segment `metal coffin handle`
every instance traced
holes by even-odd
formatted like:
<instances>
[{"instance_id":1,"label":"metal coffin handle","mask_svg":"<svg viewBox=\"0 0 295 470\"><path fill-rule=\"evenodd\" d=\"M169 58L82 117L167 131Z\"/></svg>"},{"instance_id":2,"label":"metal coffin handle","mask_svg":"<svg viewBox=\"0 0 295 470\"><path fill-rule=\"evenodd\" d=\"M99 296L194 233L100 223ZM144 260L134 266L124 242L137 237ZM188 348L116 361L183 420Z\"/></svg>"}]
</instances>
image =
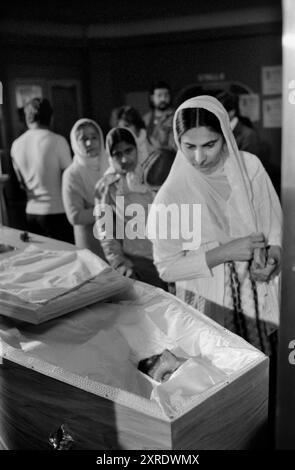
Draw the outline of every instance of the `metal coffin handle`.
<instances>
[{"instance_id":1,"label":"metal coffin handle","mask_svg":"<svg viewBox=\"0 0 295 470\"><path fill-rule=\"evenodd\" d=\"M53 448L53 450L70 450L74 444L74 440L71 435L69 429L66 424L62 424L57 430L57 431L51 433L49 437L49 442Z\"/></svg>"}]
</instances>

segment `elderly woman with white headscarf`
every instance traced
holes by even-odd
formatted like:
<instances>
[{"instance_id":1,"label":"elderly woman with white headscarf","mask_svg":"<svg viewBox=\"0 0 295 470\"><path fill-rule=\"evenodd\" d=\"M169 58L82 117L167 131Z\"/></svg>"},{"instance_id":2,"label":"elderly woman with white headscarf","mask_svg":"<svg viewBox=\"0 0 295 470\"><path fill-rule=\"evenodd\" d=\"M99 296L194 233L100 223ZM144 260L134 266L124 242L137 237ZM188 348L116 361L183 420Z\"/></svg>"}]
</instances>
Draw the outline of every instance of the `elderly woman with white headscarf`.
<instances>
[{"instance_id":1,"label":"elderly woman with white headscarf","mask_svg":"<svg viewBox=\"0 0 295 470\"><path fill-rule=\"evenodd\" d=\"M96 122L90 119L80 119L73 126L70 136L72 149L74 153L73 161L63 174L62 191L64 207L69 221L74 226L75 245L80 248L87 248L104 259L104 255L99 240L95 238L93 230L95 222L94 213L94 200L95 186L97 182L102 176L106 167L106 160L104 148L104 142L102 130Z\"/></svg>"},{"instance_id":2,"label":"elderly woman with white headscarf","mask_svg":"<svg viewBox=\"0 0 295 470\"><path fill-rule=\"evenodd\" d=\"M231 130L227 112L217 99L207 96L200 96L186 101L177 109L174 118L174 136L178 149L177 156L167 179L157 195L149 215L148 228L153 244L154 261L163 280L176 283L176 294L188 303L201 310L216 321L245 339L268 354L272 354L273 338L279 322L278 284L280 265L281 225L281 210L279 201L271 182L261 163L257 157L246 152L239 152ZM168 220L167 237L161 236L160 224L164 218L157 219L161 203L164 207L177 208L181 217ZM190 244L183 228L187 224L200 230L200 241L196 236ZM192 209L192 204L200 204L201 215L197 221L190 216L198 213L191 210L185 220L181 213L184 207ZM171 227L175 233L169 236Z\"/></svg>"}]
</instances>

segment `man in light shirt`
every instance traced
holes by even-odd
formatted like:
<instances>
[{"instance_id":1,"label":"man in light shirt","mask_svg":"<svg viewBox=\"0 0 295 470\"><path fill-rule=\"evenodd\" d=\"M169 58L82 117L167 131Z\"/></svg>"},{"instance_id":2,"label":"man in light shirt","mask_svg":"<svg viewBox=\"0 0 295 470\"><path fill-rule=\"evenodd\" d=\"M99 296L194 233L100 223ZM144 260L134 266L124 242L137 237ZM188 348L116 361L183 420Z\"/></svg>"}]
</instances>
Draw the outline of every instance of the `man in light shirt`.
<instances>
[{"instance_id":1,"label":"man in light shirt","mask_svg":"<svg viewBox=\"0 0 295 470\"><path fill-rule=\"evenodd\" d=\"M72 228L66 218L61 193L61 179L63 170L69 166L72 160L69 145L64 137L53 132L49 128L52 116L52 107L47 99L33 98L24 106L25 117L28 130L13 142L11 150L12 161L17 177L27 196L26 214L29 231L49 237L70 242L73 242Z\"/></svg>"}]
</instances>

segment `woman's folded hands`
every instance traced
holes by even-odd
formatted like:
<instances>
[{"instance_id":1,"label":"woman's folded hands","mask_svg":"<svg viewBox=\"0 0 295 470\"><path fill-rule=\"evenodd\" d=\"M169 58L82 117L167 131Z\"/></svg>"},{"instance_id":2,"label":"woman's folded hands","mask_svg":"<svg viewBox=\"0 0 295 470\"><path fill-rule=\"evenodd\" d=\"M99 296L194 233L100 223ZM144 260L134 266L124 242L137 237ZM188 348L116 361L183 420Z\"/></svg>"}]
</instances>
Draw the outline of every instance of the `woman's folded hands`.
<instances>
[{"instance_id":1,"label":"woman's folded hands","mask_svg":"<svg viewBox=\"0 0 295 470\"><path fill-rule=\"evenodd\" d=\"M258 254L255 257L255 253L250 267L251 275L252 279L257 282L267 282L274 277L279 274L281 267L281 248L278 246L271 245L273 246L268 246L265 250L265 258L264 263L259 261Z\"/></svg>"}]
</instances>

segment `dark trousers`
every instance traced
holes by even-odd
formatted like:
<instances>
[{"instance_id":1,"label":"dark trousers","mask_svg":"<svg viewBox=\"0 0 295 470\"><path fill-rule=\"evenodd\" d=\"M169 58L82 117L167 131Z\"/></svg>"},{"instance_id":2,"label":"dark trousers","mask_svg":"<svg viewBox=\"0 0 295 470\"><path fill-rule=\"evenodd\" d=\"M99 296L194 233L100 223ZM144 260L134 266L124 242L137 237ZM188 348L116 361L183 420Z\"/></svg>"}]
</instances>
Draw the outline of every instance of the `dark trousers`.
<instances>
[{"instance_id":1,"label":"dark trousers","mask_svg":"<svg viewBox=\"0 0 295 470\"><path fill-rule=\"evenodd\" d=\"M58 214L48 214L44 215L32 214L26 214L28 226L29 231L40 235L74 244L73 228L68 221L65 213L60 213Z\"/></svg>"},{"instance_id":2,"label":"dark trousers","mask_svg":"<svg viewBox=\"0 0 295 470\"><path fill-rule=\"evenodd\" d=\"M168 288L167 283L160 279L159 275L155 266L154 265L152 260L146 258L135 256L130 256L128 253L128 257L132 261L134 265L133 270L133 274L132 278L163 289L167 292Z\"/></svg>"}]
</instances>

